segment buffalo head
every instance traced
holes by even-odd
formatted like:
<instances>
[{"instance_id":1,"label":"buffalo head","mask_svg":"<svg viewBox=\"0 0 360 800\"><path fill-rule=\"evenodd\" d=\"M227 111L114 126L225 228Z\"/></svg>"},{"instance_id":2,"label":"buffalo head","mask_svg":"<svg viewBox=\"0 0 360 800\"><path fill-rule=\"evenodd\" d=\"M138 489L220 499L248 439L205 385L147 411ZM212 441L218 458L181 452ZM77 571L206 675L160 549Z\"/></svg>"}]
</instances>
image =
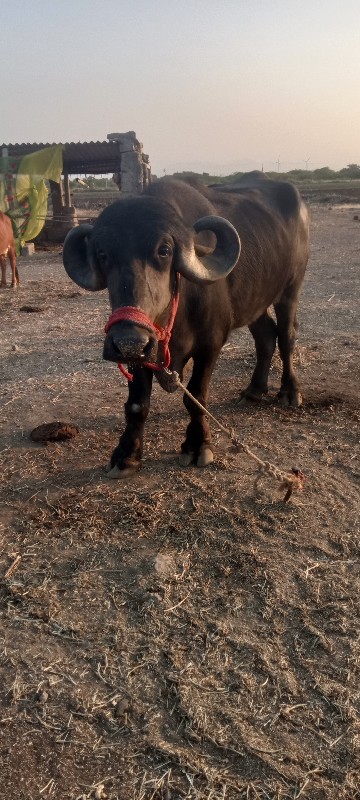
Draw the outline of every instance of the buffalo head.
<instances>
[{"instance_id":1,"label":"buffalo head","mask_svg":"<svg viewBox=\"0 0 360 800\"><path fill-rule=\"evenodd\" d=\"M200 284L211 283L227 276L237 262L240 254L240 241L235 228L225 219L215 216L200 217L190 228L171 205L153 197L142 196L118 201L104 210L94 225L84 224L70 231L64 242L63 259L66 271L75 283L91 292L108 288L112 311L125 306L131 306L142 310L152 322L162 326L166 323L178 272L190 281ZM123 320L112 325L107 334L104 346L104 358L116 362L139 363L157 359L157 340L151 331L132 322ZM196 244L195 237L202 232L210 233L217 242L211 247Z\"/></svg>"}]
</instances>

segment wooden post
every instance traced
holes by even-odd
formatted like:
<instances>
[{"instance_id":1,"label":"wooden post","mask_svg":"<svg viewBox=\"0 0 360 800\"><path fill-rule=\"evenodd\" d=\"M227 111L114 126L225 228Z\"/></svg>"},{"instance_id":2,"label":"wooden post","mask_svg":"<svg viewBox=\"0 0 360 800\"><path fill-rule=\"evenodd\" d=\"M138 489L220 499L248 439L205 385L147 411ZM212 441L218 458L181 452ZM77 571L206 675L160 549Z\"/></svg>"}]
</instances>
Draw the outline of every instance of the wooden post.
<instances>
[{"instance_id":1,"label":"wooden post","mask_svg":"<svg viewBox=\"0 0 360 800\"><path fill-rule=\"evenodd\" d=\"M71 202L70 185L68 172L64 170L64 190L65 204L66 208L71 206Z\"/></svg>"},{"instance_id":2,"label":"wooden post","mask_svg":"<svg viewBox=\"0 0 360 800\"><path fill-rule=\"evenodd\" d=\"M63 200L61 183L57 183L51 180L49 182L50 186L51 200L52 200L53 216L55 218L61 216L62 211L63 207Z\"/></svg>"}]
</instances>

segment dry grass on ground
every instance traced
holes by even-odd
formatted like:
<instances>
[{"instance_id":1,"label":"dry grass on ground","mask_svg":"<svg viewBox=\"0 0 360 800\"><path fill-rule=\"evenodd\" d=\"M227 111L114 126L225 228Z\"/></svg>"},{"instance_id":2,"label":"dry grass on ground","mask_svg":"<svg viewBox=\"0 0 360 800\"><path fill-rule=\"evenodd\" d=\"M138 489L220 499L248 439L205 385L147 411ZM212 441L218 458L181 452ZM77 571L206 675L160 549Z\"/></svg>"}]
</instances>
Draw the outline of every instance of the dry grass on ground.
<instances>
[{"instance_id":1,"label":"dry grass on ground","mask_svg":"<svg viewBox=\"0 0 360 800\"><path fill-rule=\"evenodd\" d=\"M307 476L305 491L283 504L276 485L243 455L232 453L224 436L213 427L217 458L211 468L180 470L176 458L187 421L179 393L169 397L156 384L147 429L144 468L136 479L122 483L107 480L103 468L121 430L126 388L114 366L101 362L102 328L107 312L107 298L79 291L66 279L58 251L38 253L34 259L20 260L20 292L1 291L1 350L4 378L1 414L0 695L0 770L2 791L7 800L101 800L351 800L359 796L359 638L358 441L359 419L356 385L360 359L355 317L356 285L360 261L360 225L350 212L314 208L312 257L301 304L297 368L307 402L295 413L278 408L273 399L279 383L279 360L273 364L269 402L244 412L239 408L239 395L251 372L254 357L251 339L245 331L234 334L222 354L213 379L211 411L234 427L254 451L285 469L299 465ZM64 419L80 428L77 438L44 446L32 442L28 434L38 424ZM39 308L38 312L20 311L24 306Z\"/></svg>"}]
</instances>

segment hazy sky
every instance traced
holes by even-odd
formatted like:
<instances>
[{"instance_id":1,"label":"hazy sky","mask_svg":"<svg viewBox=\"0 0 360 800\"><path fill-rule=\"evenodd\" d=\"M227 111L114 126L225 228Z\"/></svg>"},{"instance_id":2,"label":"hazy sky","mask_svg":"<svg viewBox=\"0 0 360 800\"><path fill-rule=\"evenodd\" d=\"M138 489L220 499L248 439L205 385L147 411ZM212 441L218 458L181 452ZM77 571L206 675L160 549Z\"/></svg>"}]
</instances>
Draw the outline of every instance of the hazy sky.
<instances>
[{"instance_id":1,"label":"hazy sky","mask_svg":"<svg viewBox=\"0 0 360 800\"><path fill-rule=\"evenodd\" d=\"M360 163L360 0L166 0L0 0L1 40L0 143L104 140L109 132L135 130L150 158L154 174L186 169L222 174L253 167L272 169L279 158L280 169L303 168L307 159L309 168L328 166L338 169L350 163Z\"/></svg>"}]
</instances>

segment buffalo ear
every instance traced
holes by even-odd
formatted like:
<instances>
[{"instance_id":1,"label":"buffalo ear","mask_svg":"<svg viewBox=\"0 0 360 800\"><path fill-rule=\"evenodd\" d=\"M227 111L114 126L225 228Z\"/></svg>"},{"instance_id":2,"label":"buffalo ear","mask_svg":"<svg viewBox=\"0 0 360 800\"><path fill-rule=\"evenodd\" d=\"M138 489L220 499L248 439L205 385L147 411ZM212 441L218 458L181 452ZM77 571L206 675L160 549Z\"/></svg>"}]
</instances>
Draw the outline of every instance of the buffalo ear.
<instances>
[{"instance_id":1,"label":"buffalo ear","mask_svg":"<svg viewBox=\"0 0 360 800\"><path fill-rule=\"evenodd\" d=\"M89 245L88 241L93 229L92 225L86 223L78 226L70 230L65 239L63 247L63 261L65 269L70 278L80 287L89 291L99 291L105 289L107 285L106 280L97 263L89 254Z\"/></svg>"},{"instance_id":2,"label":"buffalo ear","mask_svg":"<svg viewBox=\"0 0 360 800\"><path fill-rule=\"evenodd\" d=\"M216 243L214 248L193 241L192 247L182 252L177 270L191 281L201 284L211 283L227 276L235 266L240 256L241 246L239 235L233 225L226 219L216 216L208 216L199 219L193 226L196 234L205 231L215 233Z\"/></svg>"},{"instance_id":3,"label":"buffalo ear","mask_svg":"<svg viewBox=\"0 0 360 800\"><path fill-rule=\"evenodd\" d=\"M204 245L197 242L194 242L194 249L195 253L198 258L203 258L207 256L212 254L214 248L212 248L209 246Z\"/></svg>"}]
</instances>

